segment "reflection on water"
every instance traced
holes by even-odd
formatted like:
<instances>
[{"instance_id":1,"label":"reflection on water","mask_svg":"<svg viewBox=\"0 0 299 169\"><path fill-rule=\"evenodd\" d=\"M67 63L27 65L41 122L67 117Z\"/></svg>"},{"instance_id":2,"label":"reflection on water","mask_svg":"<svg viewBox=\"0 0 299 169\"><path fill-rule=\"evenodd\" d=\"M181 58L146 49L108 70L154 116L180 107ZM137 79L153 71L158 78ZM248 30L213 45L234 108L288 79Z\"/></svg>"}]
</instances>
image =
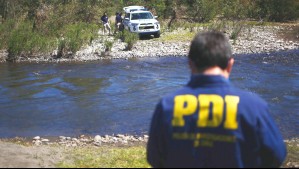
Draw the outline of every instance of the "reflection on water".
<instances>
[{"instance_id":1,"label":"reflection on water","mask_svg":"<svg viewBox=\"0 0 299 169\"><path fill-rule=\"evenodd\" d=\"M0 137L29 136L39 135L44 136L57 136L61 135L74 136L81 134L113 134L117 133L134 134L140 134L147 133L150 120L156 104L162 96L177 89L186 84L189 79L189 72L186 58L178 58L171 57L167 58L120 60L113 60L89 63L55 64L0 64ZM285 52L268 55L264 54L254 55L244 55L236 56L236 65L231 80L238 87L257 93L269 102L271 113L281 129L285 137L299 136L298 130L299 124L299 106L298 102L299 94L299 49L291 52Z\"/></svg>"}]
</instances>

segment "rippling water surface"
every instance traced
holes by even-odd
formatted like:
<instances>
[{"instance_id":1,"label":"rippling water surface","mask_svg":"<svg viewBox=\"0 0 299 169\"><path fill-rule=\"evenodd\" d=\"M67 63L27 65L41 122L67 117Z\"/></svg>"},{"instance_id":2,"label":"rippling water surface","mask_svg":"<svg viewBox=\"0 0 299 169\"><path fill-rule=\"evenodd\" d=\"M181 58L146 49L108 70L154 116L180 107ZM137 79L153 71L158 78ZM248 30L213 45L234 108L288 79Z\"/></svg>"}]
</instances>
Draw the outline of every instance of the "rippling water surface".
<instances>
[{"instance_id":1,"label":"rippling water surface","mask_svg":"<svg viewBox=\"0 0 299 169\"><path fill-rule=\"evenodd\" d=\"M186 58L168 57L170 58L141 59L104 61L88 63L49 64L0 64L0 137L7 137L24 136L29 137L38 135L45 136L57 136L61 135L72 136L83 134L100 135L120 133L127 134L147 134L152 114L159 99L166 94L173 91L186 84L190 76ZM269 102L272 115L277 122L285 137L298 137L299 119L299 50L269 54L247 55L236 55L236 63L231 80L235 86L257 93Z\"/></svg>"}]
</instances>

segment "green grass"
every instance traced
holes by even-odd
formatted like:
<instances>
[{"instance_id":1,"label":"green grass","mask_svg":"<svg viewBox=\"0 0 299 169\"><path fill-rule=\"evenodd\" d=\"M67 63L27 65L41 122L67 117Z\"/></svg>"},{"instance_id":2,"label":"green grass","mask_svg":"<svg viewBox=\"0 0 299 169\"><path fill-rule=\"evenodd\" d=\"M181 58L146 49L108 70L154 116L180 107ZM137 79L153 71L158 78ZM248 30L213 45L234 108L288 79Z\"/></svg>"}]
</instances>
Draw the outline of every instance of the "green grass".
<instances>
[{"instance_id":1,"label":"green grass","mask_svg":"<svg viewBox=\"0 0 299 169\"><path fill-rule=\"evenodd\" d=\"M177 33L164 33L164 35L157 39L155 39L156 41L169 42L179 42L183 41L185 42L189 42L193 39L196 34L196 32L184 31L183 32Z\"/></svg>"},{"instance_id":2,"label":"green grass","mask_svg":"<svg viewBox=\"0 0 299 169\"><path fill-rule=\"evenodd\" d=\"M286 167L286 164L290 162L294 162L299 163L299 144L298 142L294 142L292 143L287 143L288 156L287 157L284 163L283 167Z\"/></svg>"},{"instance_id":3,"label":"green grass","mask_svg":"<svg viewBox=\"0 0 299 169\"><path fill-rule=\"evenodd\" d=\"M97 148L93 147L89 147L74 149L68 152L71 156L73 162L65 162L59 163L57 167L62 168L150 168L150 167L146 160L146 150L144 146L124 147L104 146Z\"/></svg>"},{"instance_id":4,"label":"green grass","mask_svg":"<svg viewBox=\"0 0 299 169\"><path fill-rule=\"evenodd\" d=\"M62 168L150 168L150 166L146 160L146 147L141 145L140 146L126 147L110 146L96 147L98 148L92 147L87 147L72 149L65 153L70 155L68 160L58 164L57 167ZM290 162L299 162L299 150L298 141L293 143L287 143L288 155L282 167L287 167L286 164Z\"/></svg>"}]
</instances>

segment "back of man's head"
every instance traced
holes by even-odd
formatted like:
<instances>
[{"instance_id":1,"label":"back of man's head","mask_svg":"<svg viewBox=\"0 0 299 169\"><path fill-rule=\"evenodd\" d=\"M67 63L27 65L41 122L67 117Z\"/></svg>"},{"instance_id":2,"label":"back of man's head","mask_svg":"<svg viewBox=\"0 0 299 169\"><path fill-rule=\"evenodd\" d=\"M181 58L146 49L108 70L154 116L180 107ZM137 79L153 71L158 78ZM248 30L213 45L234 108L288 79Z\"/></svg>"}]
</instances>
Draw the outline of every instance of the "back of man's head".
<instances>
[{"instance_id":1,"label":"back of man's head","mask_svg":"<svg viewBox=\"0 0 299 169\"><path fill-rule=\"evenodd\" d=\"M232 52L231 47L228 40L224 34L219 32L213 31L210 32L200 33L193 39L190 50L189 54L189 58L193 63L196 68L199 72L202 72L209 68L217 66L224 70L225 69L227 68L228 64L229 61L232 56Z\"/></svg>"}]
</instances>

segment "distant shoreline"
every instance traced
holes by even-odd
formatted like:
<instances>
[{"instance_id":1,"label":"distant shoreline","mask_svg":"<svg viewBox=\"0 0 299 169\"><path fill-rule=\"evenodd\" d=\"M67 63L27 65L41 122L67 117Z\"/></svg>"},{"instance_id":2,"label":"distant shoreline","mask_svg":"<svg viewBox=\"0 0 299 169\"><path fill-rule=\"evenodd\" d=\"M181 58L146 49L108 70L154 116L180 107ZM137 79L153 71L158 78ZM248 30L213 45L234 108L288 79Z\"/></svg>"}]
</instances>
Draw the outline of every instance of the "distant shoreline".
<instances>
[{"instance_id":1,"label":"distant shoreline","mask_svg":"<svg viewBox=\"0 0 299 169\"><path fill-rule=\"evenodd\" d=\"M93 41L93 42L90 46L86 46L79 51L74 55L70 54L67 58L61 58L57 59L55 55L55 51L47 55L40 55L29 57L20 57L15 62L30 62L39 63L50 62L48 63L83 62L96 61L108 59L120 59L143 58L152 58L172 56L179 57L186 57L188 53L191 39L195 33L190 33L190 30L186 30L181 28L171 32L165 32L160 39L151 39L139 40L135 45L131 51L125 51L126 44L118 40L115 41L114 37L100 35L98 39ZM283 32L290 31L291 27L281 26L251 26L253 27L244 28L240 36L235 40L230 40L234 54L245 54L268 53L279 51L285 51L299 48L299 41L288 40L279 35ZM105 52L104 40L114 41L114 42L111 52ZM0 62L7 62L8 52L2 50L0 53ZM169 37L177 38L184 37L185 35L190 37L182 40L169 40ZM226 33L228 37L232 34L231 30ZM199 27L198 31L205 31L203 27Z\"/></svg>"}]
</instances>

